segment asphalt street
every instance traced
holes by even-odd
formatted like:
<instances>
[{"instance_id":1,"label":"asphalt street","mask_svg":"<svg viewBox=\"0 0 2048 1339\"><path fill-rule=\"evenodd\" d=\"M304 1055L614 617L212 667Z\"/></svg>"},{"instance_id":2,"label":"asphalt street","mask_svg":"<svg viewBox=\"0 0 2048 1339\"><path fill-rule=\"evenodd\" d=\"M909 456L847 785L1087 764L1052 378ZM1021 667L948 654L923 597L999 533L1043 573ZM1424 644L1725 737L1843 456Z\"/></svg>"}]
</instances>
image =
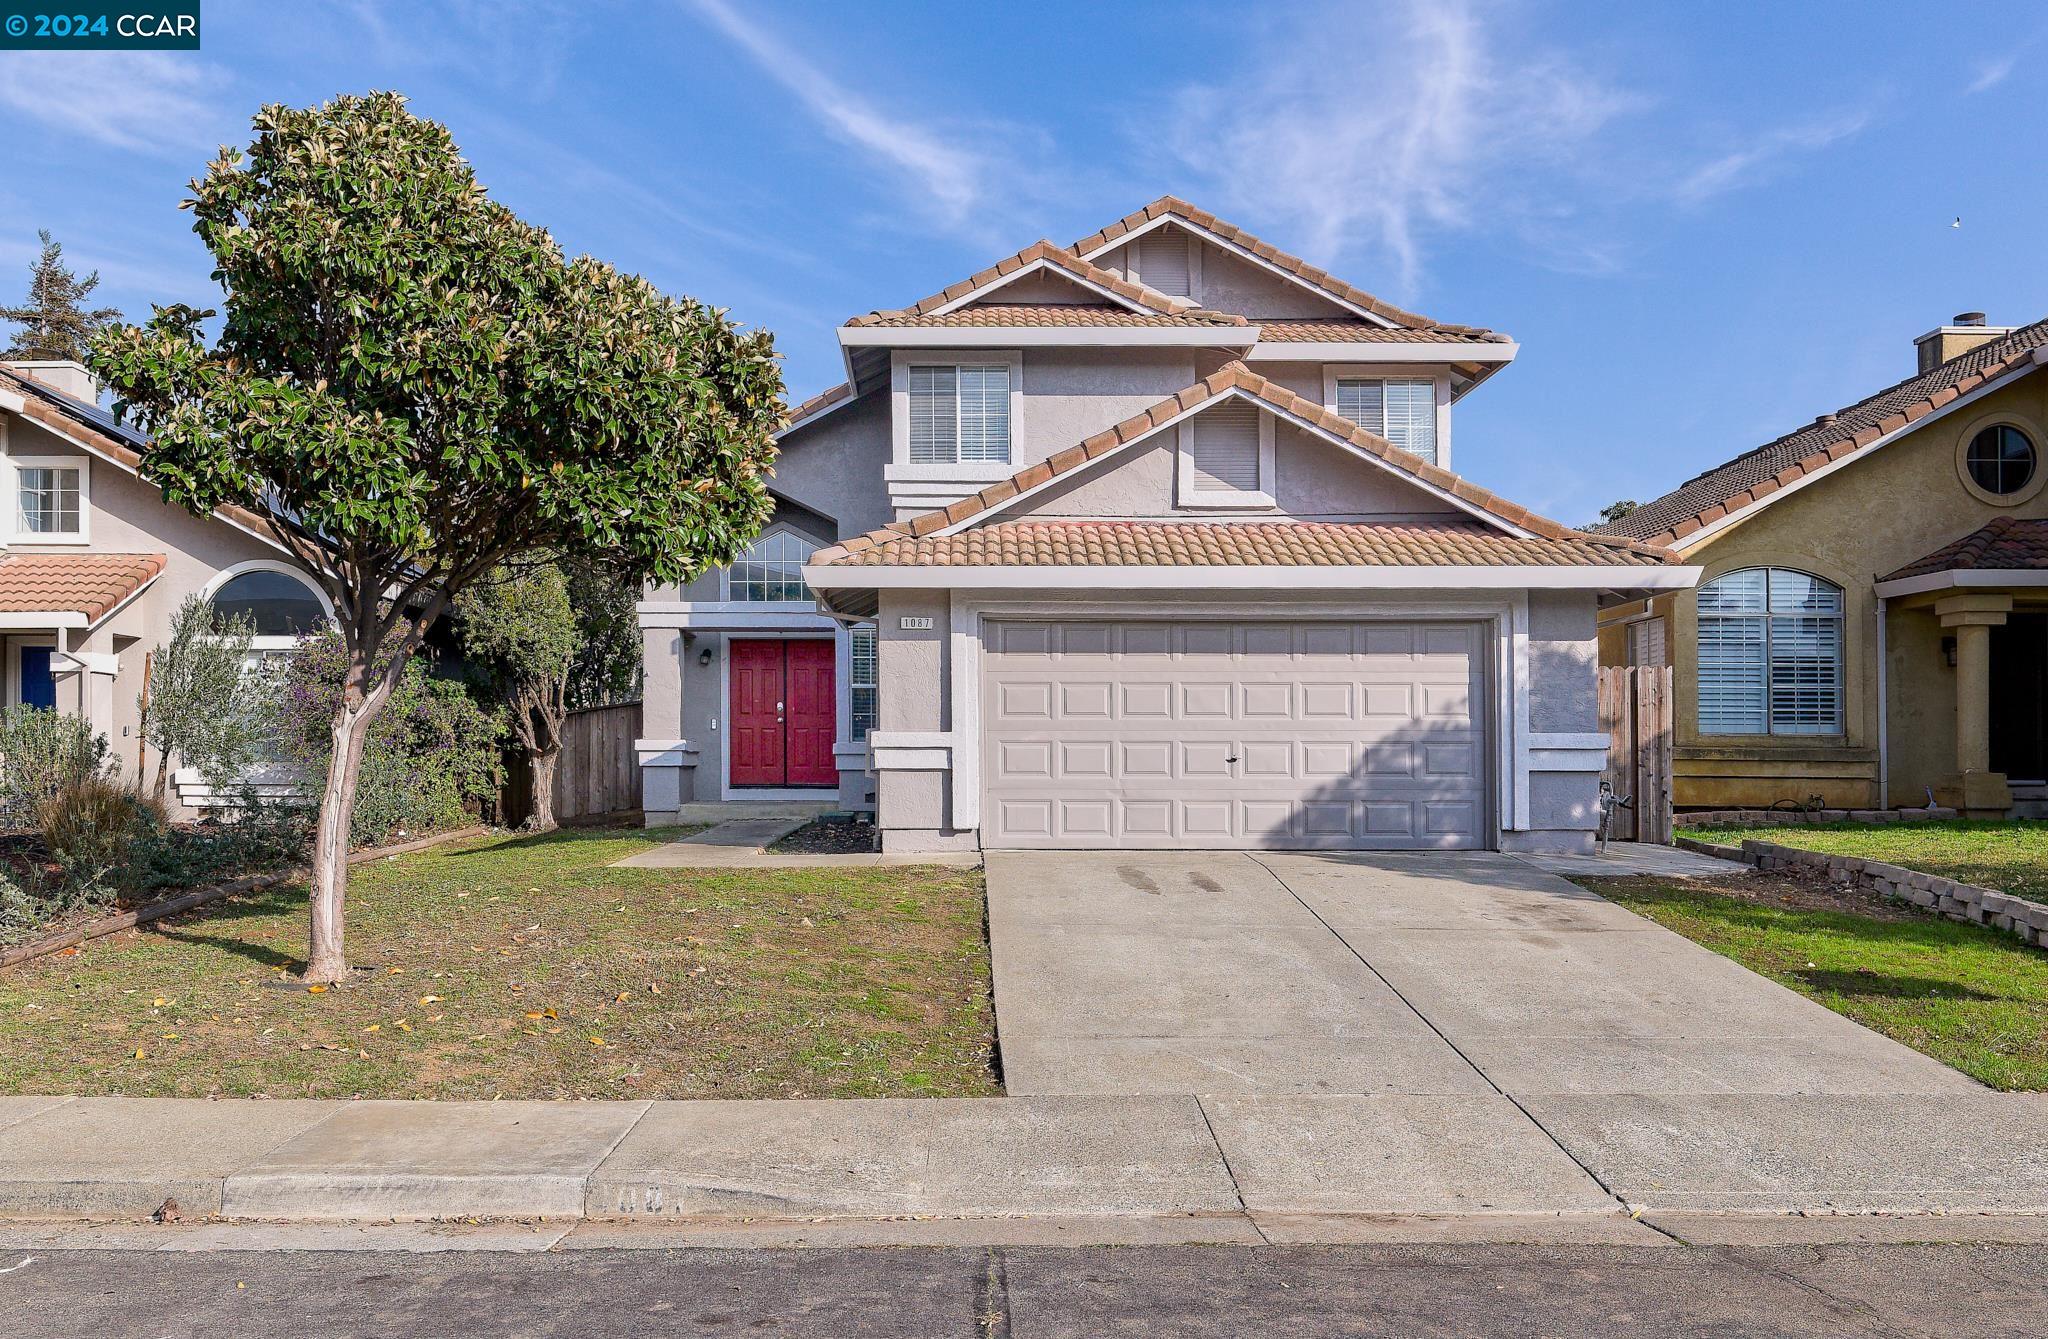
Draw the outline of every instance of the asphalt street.
<instances>
[{"instance_id":1,"label":"asphalt street","mask_svg":"<svg viewBox=\"0 0 2048 1339\"><path fill-rule=\"evenodd\" d=\"M1116 1336L1486 1336L2039 1335L2048 1312L2048 1246L1860 1245L1764 1248L1463 1246L712 1250L561 1250L545 1253L7 1251L0 1275L0 1331L15 1339L316 1335L493 1338L498 1336L801 1335L814 1339L1041 1339Z\"/></svg>"}]
</instances>

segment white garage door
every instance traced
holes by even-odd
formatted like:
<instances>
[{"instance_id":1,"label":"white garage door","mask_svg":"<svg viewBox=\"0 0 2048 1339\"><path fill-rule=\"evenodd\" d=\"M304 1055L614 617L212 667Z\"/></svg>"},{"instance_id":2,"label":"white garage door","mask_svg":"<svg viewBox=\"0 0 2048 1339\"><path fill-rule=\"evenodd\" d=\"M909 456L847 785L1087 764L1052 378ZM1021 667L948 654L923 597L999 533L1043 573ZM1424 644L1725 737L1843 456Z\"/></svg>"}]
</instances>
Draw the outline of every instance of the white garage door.
<instances>
[{"instance_id":1,"label":"white garage door","mask_svg":"<svg viewBox=\"0 0 2048 1339\"><path fill-rule=\"evenodd\" d=\"M983 699L984 844L991 847L1435 848L1485 845L1483 630L1479 625L1423 622L1015 622L989 624Z\"/></svg>"}]
</instances>

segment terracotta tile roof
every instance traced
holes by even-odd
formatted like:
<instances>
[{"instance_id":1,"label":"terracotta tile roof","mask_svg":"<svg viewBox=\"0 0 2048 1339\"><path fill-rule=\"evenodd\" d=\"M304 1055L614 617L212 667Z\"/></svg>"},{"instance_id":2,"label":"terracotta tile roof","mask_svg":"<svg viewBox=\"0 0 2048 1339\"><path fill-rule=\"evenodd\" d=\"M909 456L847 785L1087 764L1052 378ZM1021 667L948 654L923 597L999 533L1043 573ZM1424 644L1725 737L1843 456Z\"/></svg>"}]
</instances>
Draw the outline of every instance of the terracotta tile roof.
<instances>
[{"instance_id":1,"label":"terracotta tile roof","mask_svg":"<svg viewBox=\"0 0 2048 1339\"><path fill-rule=\"evenodd\" d=\"M167 560L163 554L109 553L46 554L18 552L0 555L0 613L70 612L83 615L93 623L162 573Z\"/></svg>"},{"instance_id":2,"label":"terracotta tile roof","mask_svg":"<svg viewBox=\"0 0 2048 1339\"><path fill-rule=\"evenodd\" d=\"M786 410L779 426L781 430L785 430L827 409L849 400L854 393L851 383L839 383Z\"/></svg>"},{"instance_id":3,"label":"terracotta tile roof","mask_svg":"<svg viewBox=\"0 0 2048 1339\"><path fill-rule=\"evenodd\" d=\"M1011 304L987 303L960 308L942 315L886 315L862 320L865 325L891 327L1164 327L1217 326L1243 328L1245 320L1196 309L1170 314L1139 312L1104 304Z\"/></svg>"},{"instance_id":4,"label":"terracotta tile roof","mask_svg":"<svg viewBox=\"0 0 2048 1339\"><path fill-rule=\"evenodd\" d=\"M1145 310L1164 315L1192 313L1215 317L1220 324L1246 324L1244 317L1198 309L1185 300L1172 300L1092 264L1047 240L1042 240L968 278L904 308L881 310L847 320L847 326L875 325L894 318L925 316L1041 261Z\"/></svg>"},{"instance_id":5,"label":"terracotta tile roof","mask_svg":"<svg viewBox=\"0 0 2048 1339\"><path fill-rule=\"evenodd\" d=\"M848 539L813 556L818 565L849 560L873 548L931 534L958 524L1138 439L1212 399L1234 392L1242 393L1352 445L1395 470L1511 525L1546 540L1586 543L1660 563L1676 560L1662 549L1621 538L1586 535L1535 514L1408 452L1246 368L1243 363L1231 362L1207 379L1088 439L952 505Z\"/></svg>"},{"instance_id":6,"label":"terracotta tile roof","mask_svg":"<svg viewBox=\"0 0 2048 1339\"><path fill-rule=\"evenodd\" d=\"M2048 344L2048 320L2042 320L1991 341L1744 454L1690 480L1670 492L1599 528L1600 532L1663 543L1676 542L1725 515L1767 497L1804 476L1865 447L1987 383L2032 367L2032 352Z\"/></svg>"},{"instance_id":7,"label":"terracotta tile roof","mask_svg":"<svg viewBox=\"0 0 2048 1339\"><path fill-rule=\"evenodd\" d=\"M1880 582L1958 570L2000 570L2019 571L2048 570L2048 520L2001 516L1975 532L1880 578Z\"/></svg>"},{"instance_id":8,"label":"terracotta tile roof","mask_svg":"<svg viewBox=\"0 0 2048 1339\"><path fill-rule=\"evenodd\" d=\"M1477 343L1508 343L1507 337L1464 327L1384 327L1360 318L1338 319L1306 318L1258 318L1261 342Z\"/></svg>"},{"instance_id":9,"label":"terracotta tile roof","mask_svg":"<svg viewBox=\"0 0 2048 1339\"><path fill-rule=\"evenodd\" d=\"M944 536L902 537L838 560L842 566L1378 566L1403 567L1480 566L1655 566L1660 560L1596 541L1513 537L1472 518L1446 517L1393 523L1029 520L998 522Z\"/></svg>"},{"instance_id":10,"label":"terracotta tile roof","mask_svg":"<svg viewBox=\"0 0 2048 1339\"><path fill-rule=\"evenodd\" d=\"M1414 328L1457 329L1476 334L1484 332L1475 327L1448 326L1386 302L1331 275L1229 223L1170 194L1148 204L1144 208L1075 243L1071 250L1078 255L1088 254L1165 215L1174 216L1226 240L1322 292L1402 326Z\"/></svg>"},{"instance_id":11,"label":"terracotta tile roof","mask_svg":"<svg viewBox=\"0 0 2048 1339\"><path fill-rule=\"evenodd\" d=\"M46 427L84 441L102 455L140 477L141 456L135 444L144 441L140 433L122 424L110 429L103 425L115 422L105 411L77 400L35 380L0 367L0 386L25 391L23 416ZM267 521L257 513L237 505L229 504L216 508L214 514L266 537L271 534Z\"/></svg>"}]
</instances>

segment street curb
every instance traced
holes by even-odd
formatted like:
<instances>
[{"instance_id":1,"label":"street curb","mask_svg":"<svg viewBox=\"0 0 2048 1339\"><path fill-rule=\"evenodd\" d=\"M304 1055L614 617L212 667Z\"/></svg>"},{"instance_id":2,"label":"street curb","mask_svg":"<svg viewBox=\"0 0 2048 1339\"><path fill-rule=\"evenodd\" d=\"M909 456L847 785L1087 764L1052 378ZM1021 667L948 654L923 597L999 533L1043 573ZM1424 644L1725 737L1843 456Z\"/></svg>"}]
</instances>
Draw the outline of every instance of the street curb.
<instances>
[{"instance_id":1,"label":"street curb","mask_svg":"<svg viewBox=\"0 0 2048 1339\"><path fill-rule=\"evenodd\" d=\"M0 970L56 953L69 947L244 893L262 890L309 876L309 867L297 866L285 870L247 877L183 893L127 912L109 916L0 952ZM348 855L349 865L416 852L460 839L488 834L489 828L475 826L383 847L366 848Z\"/></svg>"}]
</instances>

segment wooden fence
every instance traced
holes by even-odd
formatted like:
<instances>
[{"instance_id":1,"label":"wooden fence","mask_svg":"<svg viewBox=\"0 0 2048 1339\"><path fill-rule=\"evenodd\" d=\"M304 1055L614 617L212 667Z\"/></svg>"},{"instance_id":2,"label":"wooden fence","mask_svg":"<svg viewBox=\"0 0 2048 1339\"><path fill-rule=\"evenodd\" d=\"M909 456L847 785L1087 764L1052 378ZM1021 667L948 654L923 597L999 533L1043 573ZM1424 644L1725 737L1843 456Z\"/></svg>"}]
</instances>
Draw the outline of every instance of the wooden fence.
<instances>
[{"instance_id":1,"label":"wooden fence","mask_svg":"<svg viewBox=\"0 0 2048 1339\"><path fill-rule=\"evenodd\" d=\"M1598 703L1601 728L1610 738L1605 778L1618 799L1632 799L1631 807L1616 807L1608 832L1613 839L1670 844L1673 824L1672 777L1672 672L1669 666L1612 666L1599 669Z\"/></svg>"},{"instance_id":2,"label":"wooden fence","mask_svg":"<svg viewBox=\"0 0 2048 1339\"><path fill-rule=\"evenodd\" d=\"M642 708L639 701L571 712L564 725L563 747L554 782L554 804L557 821L564 822L638 810L642 804L641 775L633 746L642 729ZM532 811L530 769L525 756L515 750L507 756L506 785L500 801L500 822L512 827L523 823Z\"/></svg>"}]
</instances>

